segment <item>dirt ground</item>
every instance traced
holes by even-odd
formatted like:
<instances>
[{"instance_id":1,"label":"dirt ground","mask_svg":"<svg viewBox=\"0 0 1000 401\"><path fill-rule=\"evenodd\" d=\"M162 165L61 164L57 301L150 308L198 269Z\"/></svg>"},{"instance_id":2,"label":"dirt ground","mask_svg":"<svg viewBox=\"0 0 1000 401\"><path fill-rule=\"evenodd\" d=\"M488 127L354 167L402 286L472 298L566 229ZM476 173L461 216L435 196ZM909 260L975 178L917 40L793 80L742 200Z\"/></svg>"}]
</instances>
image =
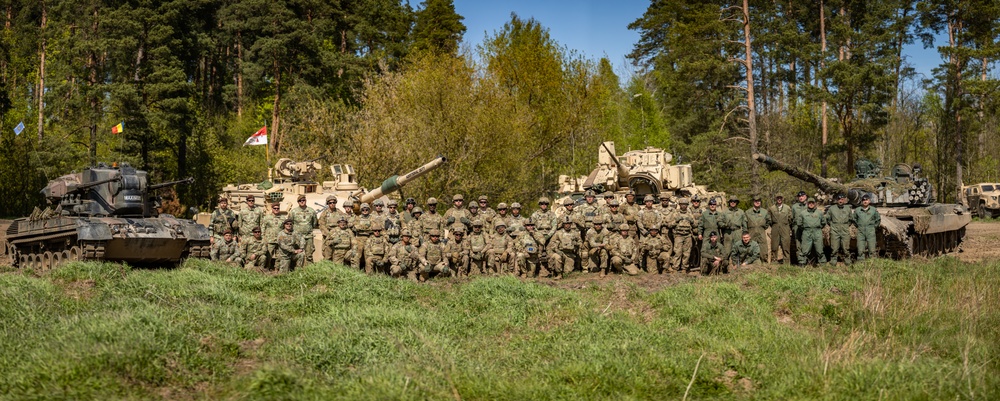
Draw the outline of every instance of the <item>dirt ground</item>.
<instances>
[{"instance_id":1,"label":"dirt ground","mask_svg":"<svg viewBox=\"0 0 1000 401\"><path fill-rule=\"evenodd\" d=\"M965 262L978 262L993 259L993 260L1000 259L1000 219L993 222L972 222L967 227L966 239L962 246L962 252L955 254L957 258Z\"/></svg>"}]
</instances>

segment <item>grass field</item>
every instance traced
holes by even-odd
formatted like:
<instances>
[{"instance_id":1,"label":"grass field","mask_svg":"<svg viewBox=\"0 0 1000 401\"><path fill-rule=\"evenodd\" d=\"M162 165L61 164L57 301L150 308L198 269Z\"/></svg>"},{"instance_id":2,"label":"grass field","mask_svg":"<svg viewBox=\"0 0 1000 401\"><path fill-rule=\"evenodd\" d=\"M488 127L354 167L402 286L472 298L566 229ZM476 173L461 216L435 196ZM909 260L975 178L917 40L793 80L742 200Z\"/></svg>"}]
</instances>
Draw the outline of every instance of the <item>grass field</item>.
<instances>
[{"instance_id":1,"label":"grass field","mask_svg":"<svg viewBox=\"0 0 1000 401\"><path fill-rule=\"evenodd\" d=\"M507 277L421 284L366 275L324 262L284 276L262 276L193 259L177 270L134 270L115 264L77 263L50 273L0 272L0 399L246 399L250 400L351 399L692 399L1000 399L1000 262L972 265L946 257L930 261L878 261L845 268L803 269L788 267L709 278L693 277L651 291L627 277L589 283L574 289Z\"/></svg>"}]
</instances>

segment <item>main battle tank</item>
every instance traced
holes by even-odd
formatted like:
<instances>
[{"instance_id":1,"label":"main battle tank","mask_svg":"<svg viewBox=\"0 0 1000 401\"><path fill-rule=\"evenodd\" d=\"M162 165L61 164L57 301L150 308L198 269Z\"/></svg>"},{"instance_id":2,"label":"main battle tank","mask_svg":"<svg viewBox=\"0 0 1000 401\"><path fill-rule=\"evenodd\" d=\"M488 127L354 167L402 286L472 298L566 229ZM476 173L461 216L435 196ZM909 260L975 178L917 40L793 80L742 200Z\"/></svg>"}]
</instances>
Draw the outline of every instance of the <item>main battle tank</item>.
<instances>
[{"instance_id":1,"label":"main battle tank","mask_svg":"<svg viewBox=\"0 0 1000 401\"><path fill-rule=\"evenodd\" d=\"M338 200L338 208L342 208L347 200L352 200L356 213L362 203L370 203L377 199L388 201L387 195L397 191L411 181L443 165L447 159L442 156L438 157L410 172L400 176L392 176L385 180L379 187L369 191L358 184L354 168L347 164L335 164L330 167L333 179L321 182L314 181L322 165L315 160L299 162L284 158L278 160L274 168L269 170L269 180L256 184L227 185L221 189L220 197L228 198L233 209L238 210L243 206L248 195L253 195L258 203L262 199L265 204L279 203L284 214L293 207L297 207L297 199L299 195L305 195L308 206L313 208L317 214L327 207L326 198L333 194ZM316 242L314 260L321 260L322 237L317 229L313 238ZM207 225L210 219L210 213L199 213L198 221ZM399 210L402 212L402 203Z\"/></svg>"},{"instance_id":2,"label":"main battle tank","mask_svg":"<svg viewBox=\"0 0 1000 401\"><path fill-rule=\"evenodd\" d=\"M41 191L50 205L44 211L37 208L29 217L3 222L2 254L12 265L47 270L68 261L81 260L120 261L137 264L154 264L178 262L187 257L208 257L210 249L208 228L189 220L158 213L159 200L154 191L173 185L193 182L193 178L149 185L146 171L138 170L125 163L109 166L102 163L79 173L68 174L51 181Z\"/></svg>"},{"instance_id":3,"label":"main battle tank","mask_svg":"<svg viewBox=\"0 0 1000 401\"><path fill-rule=\"evenodd\" d=\"M849 203L855 207L860 206L863 195L868 196L881 215L881 226L877 233L878 248L894 259L908 258L914 255L930 256L957 251L965 237L966 227L971 221L971 213L961 204L946 204L936 203L933 188L927 179L920 176L921 169L919 165L898 164L893 167L889 177L878 177L880 169L873 163L863 159L856 163L856 179L845 184L826 179L812 173L778 161L764 154L754 154L753 158L773 170L779 170L804 181L812 183L819 188L818 201L828 204L832 203L832 196L839 193L846 194Z\"/></svg>"},{"instance_id":4,"label":"main battle tank","mask_svg":"<svg viewBox=\"0 0 1000 401\"><path fill-rule=\"evenodd\" d=\"M601 144L598 148L598 165L589 175L576 178L563 175L559 176L559 188L556 195L560 197L559 205L568 197L579 200L586 190L592 190L600 199L603 192L613 192L621 200L630 190L635 192L637 201L641 203L644 195L651 194L657 197L662 193L669 193L673 198L699 196L706 205L709 198L715 198L723 205L726 193L708 190L706 186L694 184L691 165L671 165L674 156L660 148L650 147L640 150L629 151L620 156L616 155L614 142L609 141Z\"/></svg>"}]
</instances>

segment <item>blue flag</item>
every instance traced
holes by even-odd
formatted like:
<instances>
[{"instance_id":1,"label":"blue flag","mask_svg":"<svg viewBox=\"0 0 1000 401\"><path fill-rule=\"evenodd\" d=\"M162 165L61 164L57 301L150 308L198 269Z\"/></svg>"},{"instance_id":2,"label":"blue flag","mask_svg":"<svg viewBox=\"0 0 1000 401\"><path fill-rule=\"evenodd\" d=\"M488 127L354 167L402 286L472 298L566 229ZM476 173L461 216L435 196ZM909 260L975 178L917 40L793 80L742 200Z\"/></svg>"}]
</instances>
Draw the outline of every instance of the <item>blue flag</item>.
<instances>
[{"instance_id":1,"label":"blue flag","mask_svg":"<svg viewBox=\"0 0 1000 401\"><path fill-rule=\"evenodd\" d=\"M15 136L18 136L25 128L23 121L19 123L14 129Z\"/></svg>"}]
</instances>

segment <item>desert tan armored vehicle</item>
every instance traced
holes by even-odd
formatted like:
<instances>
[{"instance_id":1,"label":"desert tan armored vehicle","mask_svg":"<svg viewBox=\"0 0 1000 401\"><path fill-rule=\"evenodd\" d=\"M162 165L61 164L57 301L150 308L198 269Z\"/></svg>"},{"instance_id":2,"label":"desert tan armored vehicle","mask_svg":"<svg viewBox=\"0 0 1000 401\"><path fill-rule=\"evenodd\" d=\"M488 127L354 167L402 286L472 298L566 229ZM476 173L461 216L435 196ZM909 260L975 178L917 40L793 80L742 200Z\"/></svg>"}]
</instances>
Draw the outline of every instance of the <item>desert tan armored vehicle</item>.
<instances>
[{"instance_id":1,"label":"desert tan armored vehicle","mask_svg":"<svg viewBox=\"0 0 1000 401\"><path fill-rule=\"evenodd\" d=\"M110 166L103 163L79 173L65 175L51 181L41 191L51 206L43 210L37 208L30 216L12 221L0 222L0 227L6 226L0 234L0 257L14 266L48 270L68 261L85 260L121 261L136 264L153 264L176 263L187 257L209 257L209 233L206 227L189 220L158 213L159 200L155 193L157 189L181 183L192 183L193 178L151 185L147 180L147 173L132 167L125 163Z\"/></svg>"},{"instance_id":2,"label":"desert tan armored vehicle","mask_svg":"<svg viewBox=\"0 0 1000 401\"><path fill-rule=\"evenodd\" d=\"M897 259L906 258L916 255L931 256L957 251L965 237L966 226L971 222L971 214L963 205L935 203L934 191L928 180L920 176L920 165L896 164L888 177L879 177L878 168L862 160L856 164L857 178L853 181L844 184L820 177L812 173L778 161L764 154L754 154L753 158L773 170L779 170L817 186L820 191L818 199L831 204L833 196L839 193L846 194L849 204L859 206L864 195L868 196L881 215L881 224L877 234L878 248L887 256Z\"/></svg>"},{"instance_id":3,"label":"desert tan armored vehicle","mask_svg":"<svg viewBox=\"0 0 1000 401\"><path fill-rule=\"evenodd\" d=\"M982 183L963 187L966 205L976 216L986 219L994 218L1000 216L1000 183Z\"/></svg>"},{"instance_id":4,"label":"desert tan armored vehicle","mask_svg":"<svg viewBox=\"0 0 1000 401\"><path fill-rule=\"evenodd\" d=\"M334 179L317 183L315 179L322 166L318 161L297 162L286 158L279 159L273 169L269 169L269 179L261 183L230 185L223 186L220 196L228 198L236 211L243 206L248 195L253 195L258 203L262 200L267 205L278 202L281 206L281 212L285 213L293 207L297 207L297 197L305 194L307 205L319 213L326 207L326 198L333 194L338 200L337 208L342 208L348 199L352 200L356 212L362 203L370 203L377 199L388 201L387 195L397 191L411 181L439 167L446 162L446 157L439 156L407 174L389 177L377 188L367 190L358 184L354 168L347 164L335 164L329 167ZM317 229L313 238L316 242L314 260L322 260L322 237ZM208 225L211 213L199 213L197 218L200 223ZM271 210L266 206L264 211Z\"/></svg>"},{"instance_id":5,"label":"desert tan armored vehicle","mask_svg":"<svg viewBox=\"0 0 1000 401\"><path fill-rule=\"evenodd\" d=\"M639 201L648 193L658 197L662 193L668 193L674 198L698 195L705 205L710 198L715 198L723 205L726 193L708 190L706 186L696 185L693 181L692 165L672 165L673 156L660 148L650 147L640 150L632 150L617 156L614 142L608 141L598 146L598 158L596 168L587 176L573 177L562 175L558 177L557 204L561 204L568 196L578 201L588 189L592 191L600 198L604 198L602 194L611 191L621 200L631 189Z\"/></svg>"}]
</instances>

